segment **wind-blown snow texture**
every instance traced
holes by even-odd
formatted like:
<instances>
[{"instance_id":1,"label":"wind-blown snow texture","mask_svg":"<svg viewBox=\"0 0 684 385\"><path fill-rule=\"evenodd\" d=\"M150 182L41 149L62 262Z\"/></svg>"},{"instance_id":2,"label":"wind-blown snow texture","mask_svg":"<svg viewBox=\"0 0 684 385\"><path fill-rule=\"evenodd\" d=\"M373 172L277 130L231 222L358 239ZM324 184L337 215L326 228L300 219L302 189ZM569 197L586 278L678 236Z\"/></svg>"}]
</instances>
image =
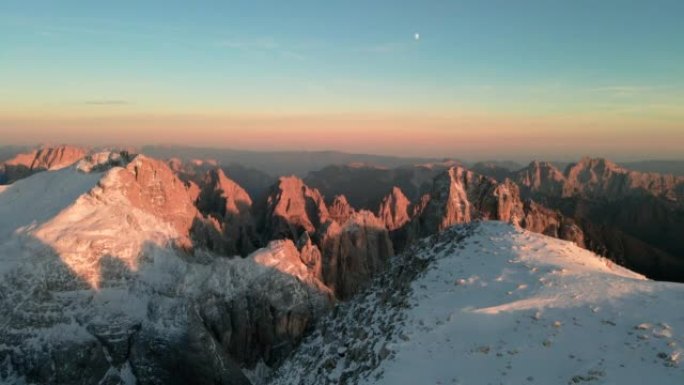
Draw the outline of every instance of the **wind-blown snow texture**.
<instances>
[{"instance_id":1,"label":"wind-blown snow texture","mask_svg":"<svg viewBox=\"0 0 684 385\"><path fill-rule=\"evenodd\" d=\"M483 222L455 228L424 240L396 258L387 274L357 299L341 305L320 324L319 330L302 345L295 356L273 375L269 384L522 384L526 383L549 384L683 384L684 378L684 285L650 281L570 243L521 230L499 222Z\"/></svg>"}]
</instances>

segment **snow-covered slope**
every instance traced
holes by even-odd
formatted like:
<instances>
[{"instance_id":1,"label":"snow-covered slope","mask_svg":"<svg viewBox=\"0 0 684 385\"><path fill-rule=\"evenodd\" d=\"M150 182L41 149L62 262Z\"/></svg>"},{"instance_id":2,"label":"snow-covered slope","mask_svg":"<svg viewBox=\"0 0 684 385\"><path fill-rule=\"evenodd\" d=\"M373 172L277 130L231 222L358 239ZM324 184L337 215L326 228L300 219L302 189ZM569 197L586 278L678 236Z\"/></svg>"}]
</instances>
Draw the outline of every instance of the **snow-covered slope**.
<instances>
[{"instance_id":1,"label":"snow-covered slope","mask_svg":"<svg viewBox=\"0 0 684 385\"><path fill-rule=\"evenodd\" d=\"M521 230L500 222L483 222L454 228L420 242L395 259L388 273L357 299L341 305L319 325L318 330L298 350L297 354L265 383L276 384L573 384L684 384L684 285L650 281L570 243Z\"/></svg>"},{"instance_id":2,"label":"snow-covered slope","mask_svg":"<svg viewBox=\"0 0 684 385\"><path fill-rule=\"evenodd\" d=\"M101 175L75 172L71 169L60 169L62 170L45 172L38 176L21 180L0 189L0 239L6 239L19 228L40 223L53 216L66 207L73 203L75 199L95 186Z\"/></svg>"},{"instance_id":3,"label":"snow-covered slope","mask_svg":"<svg viewBox=\"0 0 684 385\"><path fill-rule=\"evenodd\" d=\"M292 270L305 274L298 254L285 265L272 266L266 262L296 249L291 242L274 244L251 257L232 259L219 257L206 251L179 249L174 242L181 235L173 222L180 214L194 215L192 210L180 211L181 204L172 204L172 210L154 212L169 202L170 193L183 194L182 187L162 163L143 157L137 157L121 167L106 165L86 167L82 164L60 170L38 173L0 190L0 378L0 384L249 384L237 362L248 363L261 359L276 359L290 350L293 344L328 302L328 296L288 273ZM150 169L151 182L136 176Z\"/></svg>"}]
</instances>

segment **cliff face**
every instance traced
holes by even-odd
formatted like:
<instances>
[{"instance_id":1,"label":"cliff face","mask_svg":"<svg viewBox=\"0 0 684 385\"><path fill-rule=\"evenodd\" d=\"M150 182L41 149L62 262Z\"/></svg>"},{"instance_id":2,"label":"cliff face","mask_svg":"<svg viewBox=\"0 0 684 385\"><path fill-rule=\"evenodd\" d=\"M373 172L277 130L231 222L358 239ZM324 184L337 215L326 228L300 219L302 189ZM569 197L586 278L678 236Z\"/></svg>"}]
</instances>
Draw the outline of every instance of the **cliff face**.
<instances>
[{"instance_id":1,"label":"cliff face","mask_svg":"<svg viewBox=\"0 0 684 385\"><path fill-rule=\"evenodd\" d=\"M516 178L526 194L544 202L545 206L559 210L565 218L572 218L575 225L580 227L584 233L584 242L587 247L618 262L656 279L683 280L684 276L681 272L684 264L684 250L679 239L684 227L684 178L675 176L631 171L604 159L583 158L578 162L567 167L564 173L543 162L534 162L517 174Z\"/></svg>"},{"instance_id":2,"label":"cliff face","mask_svg":"<svg viewBox=\"0 0 684 385\"><path fill-rule=\"evenodd\" d=\"M0 165L0 183L5 184L12 183L17 180L22 179L40 171L53 170L57 170L72 165L85 156L87 152L85 149L72 146L60 146L58 147L46 147L17 155L13 158L6 161Z\"/></svg>"},{"instance_id":3,"label":"cliff face","mask_svg":"<svg viewBox=\"0 0 684 385\"><path fill-rule=\"evenodd\" d=\"M346 222L355 212L354 208L350 205L344 195L336 195L333 200L328 209L329 213L331 219L336 221L341 224Z\"/></svg>"},{"instance_id":4,"label":"cliff face","mask_svg":"<svg viewBox=\"0 0 684 385\"><path fill-rule=\"evenodd\" d=\"M288 177L281 177L276 185L272 187L271 191L267 198L265 210L262 220L262 233L268 238L273 239L286 238L296 240L305 232L312 234L324 223L329 219L329 214L323 198L319 191L306 186L302 180L293 176Z\"/></svg>"},{"instance_id":5,"label":"cliff face","mask_svg":"<svg viewBox=\"0 0 684 385\"><path fill-rule=\"evenodd\" d=\"M605 159L598 159L584 158L577 163L569 166L565 173L566 177L566 183L562 195L566 197L578 195L590 197L618 198L628 196L650 195L682 203L683 195L677 194L684 182L684 178L670 175L663 175L652 173L644 173L627 170Z\"/></svg>"},{"instance_id":6,"label":"cliff face","mask_svg":"<svg viewBox=\"0 0 684 385\"><path fill-rule=\"evenodd\" d=\"M541 205L522 199L518 185L510 180L499 182L492 178L480 175L460 167L453 167L435 177L431 193L425 195L418 201L410 205L397 188L383 201L379 213L390 233L395 250L402 250L409 244L419 238L440 232L456 224L466 223L475 220L496 220L511 223L538 232L575 242L580 245L584 244L582 232L573 222L558 212L546 209Z\"/></svg>"},{"instance_id":7,"label":"cliff face","mask_svg":"<svg viewBox=\"0 0 684 385\"><path fill-rule=\"evenodd\" d=\"M214 242L213 250L226 255L246 255L255 250L258 244L258 239L252 214L252 200L244 189L226 176L220 168L208 170L201 183L201 187L196 199L196 205L200 212L210 219L206 223L213 228L214 232L220 234L221 239L218 243Z\"/></svg>"},{"instance_id":8,"label":"cliff face","mask_svg":"<svg viewBox=\"0 0 684 385\"><path fill-rule=\"evenodd\" d=\"M426 235L441 231L455 224L464 223L476 219L485 219L498 220L518 224L523 216L523 209L518 188L513 182L507 181L500 183L493 179L476 174L460 167L452 168L436 177L430 199L419 218L420 233Z\"/></svg>"},{"instance_id":9,"label":"cliff face","mask_svg":"<svg viewBox=\"0 0 684 385\"><path fill-rule=\"evenodd\" d=\"M207 172L217 169L221 169L233 181L246 191L253 200L261 199L277 179L259 170L231 162L224 164L214 159L197 159L185 160L175 157L165 159L167 163L174 172L185 182L193 182L196 184L201 184Z\"/></svg>"},{"instance_id":10,"label":"cliff face","mask_svg":"<svg viewBox=\"0 0 684 385\"><path fill-rule=\"evenodd\" d=\"M546 194L557 196L562 194L564 189L565 179L563 173L554 166L547 162L533 161L525 168L517 172L514 177L516 182L524 189L531 192Z\"/></svg>"},{"instance_id":11,"label":"cliff face","mask_svg":"<svg viewBox=\"0 0 684 385\"><path fill-rule=\"evenodd\" d=\"M178 235L177 244L181 247L189 249L193 246L190 237L190 231L198 212L193 203L186 184L179 180L164 162L138 155L123 169L115 170L116 176L119 180L116 186L121 188L124 196L131 202L132 206L151 214L170 224L176 231ZM103 184L105 190L109 187Z\"/></svg>"},{"instance_id":12,"label":"cliff face","mask_svg":"<svg viewBox=\"0 0 684 385\"><path fill-rule=\"evenodd\" d=\"M402 227L411 220L410 210L411 208L411 203L401 190L401 189L395 186L390 193L382 201L378 210L378 217L382 220L389 231L393 231Z\"/></svg>"},{"instance_id":13,"label":"cliff face","mask_svg":"<svg viewBox=\"0 0 684 385\"><path fill-rule=\"evenodd\" d=\"M321 247L323 255L323 280L337 295L341 299L346 299L363 289L370 281L374 277L385 268L389 259L394 253L393 246L384 223L371 212L365 210L353 214L342 226L333 220L329 222L320 230Z\"/></svg>"},{"instance_id":14,"label":"cliff face","mask_svg":"<svg viewBox=\"0 0 684 385\"><path fill-rule=\"evenodd\" d=\"M524 228L533 232L538 233L557 238L571 241L581 247L586 247L583 230L572 220L563 216L559 211L552 210L532 201L527 201L524 205L524 216L520 224Z\"/></svg>"},{"instance_id":15,"label":"cliff face","mask_svg":"<svg viewBox=\"0 0 684 385\"><path fill-rule=\"evenodd\" d=\"M599 158L582 158L579 162L569 165L564 173L547 162L532 162L528 167L516 173L515 180L529 192L550 196L567 198L574 197L597 199L615 200L637 196L652 196L669 200L681 204L684 199L682 192L684 184L684 178L671 175L638 172L625 169L608 160Z\"/></svg>"},{"instance_id":16,"label":"cliff face","mask_svg":"<svg viewBox=\"0 0 684 385\"><path fill-rule=\"evenodd\" d=\"M386 262L394 253L389 234L383 222L370 212L363 210L359 212L354 211L343 196L336 196L330 208L325 205L323 197L316 189L312 189L305 185L301 179L294 177L281 178L268 197L263 219L262 236L267 239L275 239L282 238L297 241L304 263L313 269L314 275L322 277L323 283L339 298L344 299L358 292L376 274L383 269Z\"/></svg>"},{"instance_id":17,"label":"cliff face","mask_svg":"<svg viewBox=\"0 0 684 385\"><path fill-rule=\"evenodd\" d=\"M363 164L333 165L324 168L318 171L311 172L305 179L306 184L317 189L328 198L337 195L344 195L350 204L357 209L376 211L383 199L393 187L397 187L412 201L417 199L423 194L429 192L432 185L432 179L441 172L449 168L450 163L442 164L427 164L387 168Z\"/></svg>"},{"instance_id":18,"label":"cliff face","mask_svg":"<svg viewBox=\"0 0 684 385\"><path fill-rule=\"evenodd\" d=\"M430 200L420 218L421 226L421 234L428 235L441 231L455 224L467 222L471 221L475 209L468 198L468 193L475 194L475 188L481 187L476 184L482 179L476 177L474 173L467 171L460 167L448 169L449 170L437 176L434 180Z\"/></svg>"}]
</instances>

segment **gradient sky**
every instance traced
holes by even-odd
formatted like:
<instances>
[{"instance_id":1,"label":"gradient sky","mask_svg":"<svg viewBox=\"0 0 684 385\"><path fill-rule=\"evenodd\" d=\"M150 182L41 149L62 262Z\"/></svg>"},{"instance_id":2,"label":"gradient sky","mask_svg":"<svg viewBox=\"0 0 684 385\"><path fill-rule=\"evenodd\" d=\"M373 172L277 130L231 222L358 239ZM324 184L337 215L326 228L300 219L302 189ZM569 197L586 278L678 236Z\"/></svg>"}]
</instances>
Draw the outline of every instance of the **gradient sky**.
<instances>
[{"instance_id":1,"label":"gradient sky","mask_svg":"<svg viewBox=\"0 0 684 385\"><path fill-rule=\"evenodd\" d=\"M611 157L617 160L649 158L684 158L684 1L579 0L419 1L144 1L2 0L0 7L0 145L51 142L90 144L183 144L254 149L330 149L402 155L452 156L466 159L507 158L526 160L532 158L570 159L585 154Z\"/></svg>"}]
</instances>

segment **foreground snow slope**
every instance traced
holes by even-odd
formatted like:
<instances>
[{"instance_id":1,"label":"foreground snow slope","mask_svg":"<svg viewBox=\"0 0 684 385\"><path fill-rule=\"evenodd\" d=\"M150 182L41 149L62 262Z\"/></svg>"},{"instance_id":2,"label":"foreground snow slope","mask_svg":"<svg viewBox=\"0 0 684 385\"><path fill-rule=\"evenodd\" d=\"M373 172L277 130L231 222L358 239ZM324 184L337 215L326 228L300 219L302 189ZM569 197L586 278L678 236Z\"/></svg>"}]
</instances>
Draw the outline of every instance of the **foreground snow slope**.
<instances>
[{"instance_id":1,"label":"foreground snow slope","mask_svg":"<svg viewBox=\"0 0 684 385\"><path fill-rule=\"evenodd\" d=\"M272 377L271 384L321 384L330 383L395 384L575 384L683 384L684 377L684 285L650 281L570 243L520 230L499 222L485 222L452 229L440 235L426 239L396 259L387 276L377 281L373 288L356 300L340 306L300 348L297 354Z\"/></svg>"}]
</instances>

